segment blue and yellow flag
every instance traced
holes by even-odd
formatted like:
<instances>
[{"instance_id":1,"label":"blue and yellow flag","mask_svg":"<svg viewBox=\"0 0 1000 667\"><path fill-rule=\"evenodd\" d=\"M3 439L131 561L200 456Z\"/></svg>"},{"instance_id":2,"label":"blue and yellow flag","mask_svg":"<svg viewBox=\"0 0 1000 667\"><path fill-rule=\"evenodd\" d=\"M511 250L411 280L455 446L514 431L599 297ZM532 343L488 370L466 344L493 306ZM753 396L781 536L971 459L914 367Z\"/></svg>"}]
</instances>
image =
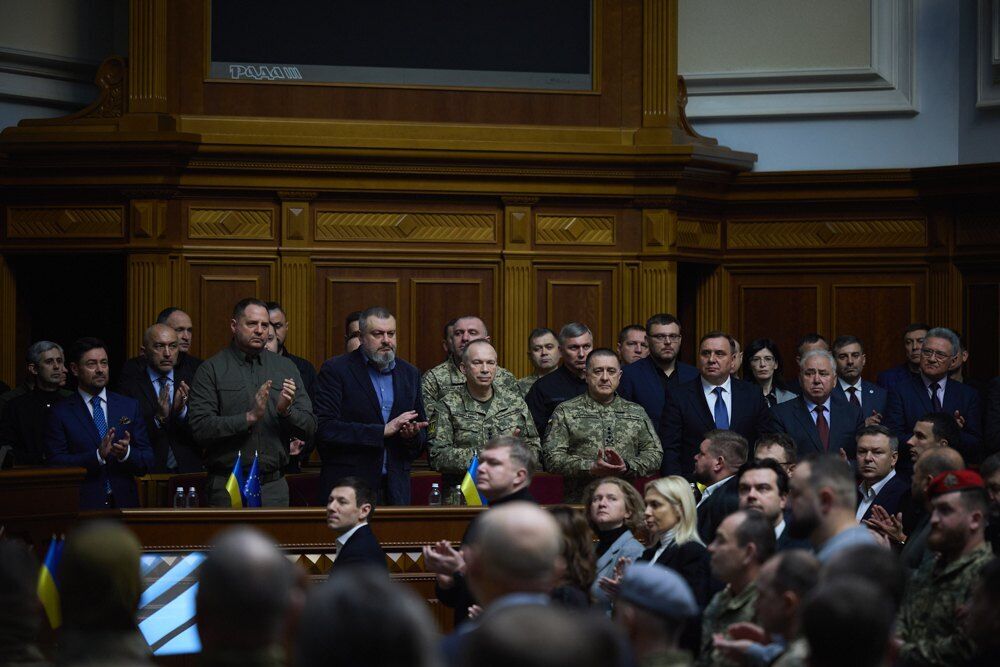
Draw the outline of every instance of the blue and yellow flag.
<instances>
[{"instance_id":1,"label":"blue and yellow flag","mask_svg":"<svg viewBox=\"0 0 1000 667\"><path fill-rule=\"evenodd\" d=\"M485 500L480 494L475 484L477 472L479 464L477 454L471 461L468 469L461 484L461 490L465 498L466 505L471 506L483 506L487 504Z\"/></svg>"},{"instance_id":2,"label":"blue and yellow flag","mask_svg":"<svg viewBox=\"0 0 1000 667\"><path fill-rule=\"evenodd\" d=\"M244 507L257 508L261 507L261 486L258 465L258 454L255 452L254 460L242 488L243 492Z\"/></svg>"},{"instance_id":3,"label":"blue and yellow flag","mask_svg":"<svg viewBox=\"0 0 1000 667\"><path fill-rule=\"evenodd\" d=\"M37 593L53 630L61 626L61 608L58 587L58 567L61 557L64 541L53 536L44 561L40 570L37 587Z\"/></svg>"},{"instance_id":4,"label":"blue and yellow flag","mask_svg":"<svg viewBox=\"0 0 1000 667\"><path fill-rule=\"evenodd\" d=\"M226 483L225 488L229 495L232 508L244 508L243 495L243 489L244 485L241 466L241 454L239 451L232 471Z\"/></svg>"}]
</instances>

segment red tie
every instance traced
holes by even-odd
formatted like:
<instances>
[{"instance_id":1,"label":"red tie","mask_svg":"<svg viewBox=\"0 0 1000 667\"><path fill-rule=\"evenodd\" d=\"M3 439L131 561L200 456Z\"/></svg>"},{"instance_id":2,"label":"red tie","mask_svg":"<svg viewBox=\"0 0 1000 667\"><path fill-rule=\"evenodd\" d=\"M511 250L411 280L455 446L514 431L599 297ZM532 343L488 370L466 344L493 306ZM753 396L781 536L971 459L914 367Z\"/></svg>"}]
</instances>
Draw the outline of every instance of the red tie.
<instances>
[{"instance_id":1,"label":"red tie","mask_svg":"<svg viewBox=\"0 0 1000 667\"><path fill-rule=\"evenodd\" d=\"M821 405L817 405L815 411L817 416L816 425L819 437L825 452L829 452L829 425L824 415L825 407Z\"/></svg>"}]
</instances>

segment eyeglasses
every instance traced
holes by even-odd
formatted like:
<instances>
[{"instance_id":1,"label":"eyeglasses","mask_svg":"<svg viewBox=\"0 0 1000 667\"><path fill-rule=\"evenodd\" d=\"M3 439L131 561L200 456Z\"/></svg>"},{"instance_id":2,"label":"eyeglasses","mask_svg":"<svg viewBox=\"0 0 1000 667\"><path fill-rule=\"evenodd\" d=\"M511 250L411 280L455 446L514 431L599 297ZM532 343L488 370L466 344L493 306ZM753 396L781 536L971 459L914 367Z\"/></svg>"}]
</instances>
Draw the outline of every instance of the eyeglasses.
<instances>
[{"instance_id":1,"label":"eyeglasses","mask_svg":"<svg viewBox=\"0 0 1000 667\"><path fill-rule=\"evenodd\" d=\"M945 360L953 357L954 355L945 353L940 351L927 348L922 348L920 354L924 357L930 359Z\"/></svg>"},{"instance_id":2,"label":"eyeglasses","mask_svg":"<svg viewBox=\"0 0 1000 667\"><path fill-rule=\"evenodd\" d=\"M679 334L652 334L647 336L661 343L668 340L672 342L677 342L683 337Z\"/></svg>"}]
</instances>

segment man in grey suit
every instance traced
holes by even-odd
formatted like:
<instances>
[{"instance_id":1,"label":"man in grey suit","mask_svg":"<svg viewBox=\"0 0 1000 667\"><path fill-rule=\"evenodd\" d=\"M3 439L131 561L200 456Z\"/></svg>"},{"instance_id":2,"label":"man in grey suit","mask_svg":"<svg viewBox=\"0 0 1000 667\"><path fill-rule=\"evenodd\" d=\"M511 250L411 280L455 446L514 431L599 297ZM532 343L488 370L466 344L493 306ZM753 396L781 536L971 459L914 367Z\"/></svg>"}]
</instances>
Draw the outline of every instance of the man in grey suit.
<instances>
[{"instance_id":1,"label":"man in grey suit","mask_svg":"<svg viewBox=\"0 0 1000 667\"><path fill-rule=\"evenodd\" d=\"M837 380L834 390L837 394L859 407L866 425L881 423L887 400L887 390L862 378L862 372L867 361L862 341L853 335L845 335L837 338L833 344L833 353L836 364Z\"/></svg>"},{"instance_id":2,"label":"man in grey suit","mask_svg":"<svg viewBox=\"0 0 1000 667\"><path fill-rule=\"evenodd\" d=\"M848 401L832 394L836 380L834 357L826 350L814 350L804 354L800 362L799 380L804 394L792 400L776 405L773 409L776 430L789 434L796 441L800 460L810 454L827 452L835 454L843 450L849 459L853 459L856 451L855 433L864 425L860 409Z\"/></svg>"}]
</instances>

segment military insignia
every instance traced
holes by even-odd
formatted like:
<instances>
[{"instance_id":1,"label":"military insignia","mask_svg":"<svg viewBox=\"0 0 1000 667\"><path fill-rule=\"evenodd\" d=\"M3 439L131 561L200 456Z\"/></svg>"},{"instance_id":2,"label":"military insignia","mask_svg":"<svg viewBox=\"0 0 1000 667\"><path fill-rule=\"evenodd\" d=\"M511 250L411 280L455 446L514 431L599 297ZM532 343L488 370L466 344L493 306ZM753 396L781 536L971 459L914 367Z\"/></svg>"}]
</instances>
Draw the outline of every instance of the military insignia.
<instances>
[{"instance_id":1,"label":"military insignia","mask_svg":"<svg viewBox=\"0 0 1000 667\"><path fill-rule=\"evenodd\" d=\"M958 478L953 474L948 474L944 480L944 484L948 487L952 487L958 485Z\"/></svg>"}]
</instances>

